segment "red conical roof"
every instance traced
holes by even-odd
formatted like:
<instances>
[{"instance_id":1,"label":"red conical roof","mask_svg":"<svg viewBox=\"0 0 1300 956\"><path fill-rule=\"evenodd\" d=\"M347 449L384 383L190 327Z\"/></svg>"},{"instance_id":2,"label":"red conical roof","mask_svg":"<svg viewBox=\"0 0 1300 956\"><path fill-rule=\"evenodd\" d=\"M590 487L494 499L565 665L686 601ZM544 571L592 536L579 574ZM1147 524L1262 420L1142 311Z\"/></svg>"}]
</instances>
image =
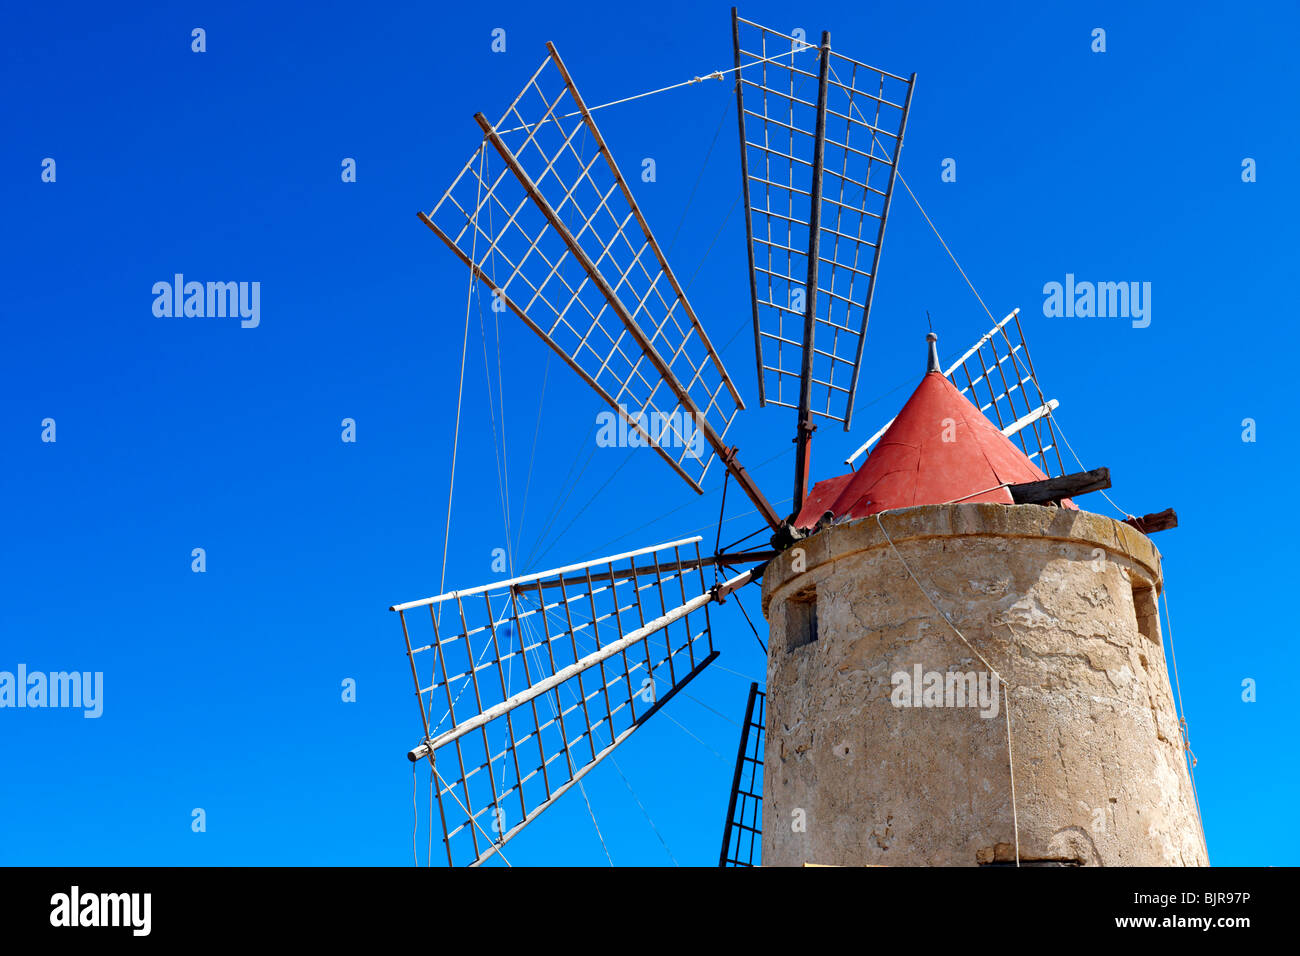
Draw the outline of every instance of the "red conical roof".
<instances>
[{"instance_id":1,"label":"red conical roof","mask_svg":"<svg viewBox=\"0 0 1300 956\"><path fill-rule=\"evenodd\" d=\"M858 471L818 482L810 492L794 524L800 528L810 528L829 510L836 518L860 517L895 509L960 501L1014 503L1005 485L1042 480L1047 477L939 371L929 371ZM1065 507L1075 507L1067 499Z\"/></svg>"}]
</instances>

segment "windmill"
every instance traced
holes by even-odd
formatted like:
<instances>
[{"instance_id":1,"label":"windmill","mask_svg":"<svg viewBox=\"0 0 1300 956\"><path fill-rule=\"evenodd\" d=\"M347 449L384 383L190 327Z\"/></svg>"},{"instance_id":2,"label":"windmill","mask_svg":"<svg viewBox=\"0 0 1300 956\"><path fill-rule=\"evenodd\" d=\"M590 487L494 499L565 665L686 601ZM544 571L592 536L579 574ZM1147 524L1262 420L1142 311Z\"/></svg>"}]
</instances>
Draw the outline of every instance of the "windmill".
<instances>
[{"instance_id":1,"label":"windmill","mask_svg":"<svg viewBox=\"0 0 1300 956\"><path fill-rule=\"evenodd\" d=\"M682 480L699 494L716 463L746 496L771 532L770 548L702 554L699 537L682 538L396 605L421 715L421 737L407 757L430 765L444 855L450 867L501 860L510 841L572 788L716 659L711 612L737 590L761 582L768 564L829 524L872 512L862 498L839 500L888 442L888 423L846 461L868 456L862 469L810 486L812 439L819 420L851 427L868 326L915 79L873 67L832 50L829 32L815 45L731 13L735 84L758 401L795 411L793 511L781 515L726 438L746 403L656 239L577 85L554 46L497 123L475 114L484 137L432 210L418 215L490 292L493 302L530 328ZM930 366L989 428L985 441L1020 442L1015 474L965 497L992 502L1053 501L1110 485L1107 473L1064 476L1051 414L1058 405L1039 388L1015 311L943 372L931 337ZM723 863L753 863L760 820L764 696L755 684L748 700L721 857Z\"/></svg>"}]
</instances>

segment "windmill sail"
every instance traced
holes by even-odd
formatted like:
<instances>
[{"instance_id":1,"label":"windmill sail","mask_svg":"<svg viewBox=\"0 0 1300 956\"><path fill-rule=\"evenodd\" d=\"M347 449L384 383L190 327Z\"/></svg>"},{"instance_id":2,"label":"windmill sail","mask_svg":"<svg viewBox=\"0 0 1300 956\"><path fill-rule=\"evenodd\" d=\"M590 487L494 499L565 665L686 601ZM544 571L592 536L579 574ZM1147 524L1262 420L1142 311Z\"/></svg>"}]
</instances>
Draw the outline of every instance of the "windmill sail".
<instances>
[{"instance_id":1,"label":"windmill sail","mask_svg":"<svg viewBox=\"0 0 1300 956\"><path fill-rule=\"evenodd\" d=\"M828 33L819 47L736 16L733 8L733 34L753 320L761 405L772 404L837 421L849 429L876 279L915 76L905 78L832 52Z\"/></svg>"},{"instance_id":2,"label":"windmill sail","mask_svg":"<svg viewBox=\"0 0 1300 956\"><path fill-rule=\"evenodd\" d=\"M548 56L495 127L478 113L485 139L431 213L419 215L492 291L494 308L509 309L537 334L698 493L715 457L721 457L769 523L778 527L779 517L738 465L723 439L744 403L650 229L595 122L554 47L548 44Z\"/></svg>"},{"instance_id":3,"label":"windmill sail","mask_svg":"<svg viewBox=\"0 0 1300 956\"><path fill-rule=\"evenodd\" d=\"M758 689L758 683L751 683L737 756L719 860L719 867L751 867L761 865L762 805L766 694Z\"/></svg>"},{"instance_id":4,"label":"windmill sail","mask_svg":"<svg viewBox=\"0 0 1300 956\"><path fill-rule=\"evenodd\" d=\"M1051 415L1060 402L1045 397L1035 374L1016 308L987 332L943 373L979 410L996 422L1004 435L1016 438L1028 458L1049 477L1065 474ZM850 465L872 448L893 422L892 418L844 461Z\"/></svg>"},{"instance_id":5,"label":"windmill sail","mask_svg":"<svg viewBox=\"0 0 1300 956\"><path fill-rule=\"evenodd\" d=\"M424 739L407 754L413 762L428 759L434 772L434 787L448 865L478 865L491 857L582 778L715 659L708 604L755 578L751 569L714 588L706 586L696 537L394 606L400 616L423 721Z\"/></svg>"}]
</instances>

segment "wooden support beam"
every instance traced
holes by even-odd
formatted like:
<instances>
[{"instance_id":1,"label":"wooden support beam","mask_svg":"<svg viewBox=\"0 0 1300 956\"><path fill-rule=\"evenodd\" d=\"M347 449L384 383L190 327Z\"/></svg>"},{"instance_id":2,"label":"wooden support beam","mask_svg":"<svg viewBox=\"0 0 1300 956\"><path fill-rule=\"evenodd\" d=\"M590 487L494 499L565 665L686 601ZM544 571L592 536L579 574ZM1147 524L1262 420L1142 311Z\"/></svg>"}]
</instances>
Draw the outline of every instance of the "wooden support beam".
<instances>
[{"instance_id":1,"label":"wooden support beam","mask_svg":"<svg viewBox=\"0 0 1300 956\"><path fill-rule=\"evenodd\" d=\"M1008 489L1015 503L1020 504L1042 504L1110 488L1111 484L1109 469L1103 467L1094 470L1066 475L1039 481L1009 485Z\"/></svg>"},{"instance_id":2,"label":"wooden support beam","mask_svg":"<svg viewBox=\"0 0 1300 956\"><path fill-rule=\"evenodd\" d=\"M816 109L810 189L810 201L808 231L809 241L805 290L805 307L801 357L800 390L796 435L795 476L791 524L801 510L809 488L811 436L816 429L812 419L811 398L813 382L820 258L819 250L826 128L830 39L830 31L823 31L820 45L819 86Z\"/></svg>"},{"instance_id":3,"label":"wooden support beam","mask_svg":"<svg viewBox=\"0 0 1300 956\"><path fill-rule=\"evenodd\" d=\"M431 742L427 740L408 752L408 759L414 763L452 742L525 704L656 633L716 599L714 592L709 591L686 602L577 661L534 683L501 702L488 708L445 731ZM750 569L723 583L728 593L756 579L755 569Z\"/></svg>"},{"instance_id":4,"label":"wooden support beam","mask_svg":"<svg viewBox=\"0 0 1300 956\"><path fill-rule=\"evenodd\" d=\"M567 577L559 580L535 581L513 585L511 589L518 593L537 591L542 587L568 586L616 579L620 581L633 579L638 575L654 576L656 572L667 573L714 565L725 566L766 563L780 553L774 550L757 550L753 551L704 556L676 561L616 568L611 572L589 573Z\"/></svg>"},{"instance_id":5,"label":"wooden support beam","mask_svg":"<svg viewBox=\"0 0 1300 956\"><path fill-rule=\"evenodd\" d=\"M572 257L588 276L642 353L659 375L684 411L693 415L696 426L771 528L776 532L781 526L781 519L752 478L736 461L736 446L726 447L712 424L698 406L631 313L555 209L549 202L483 113L476 113L474 119L481 127L487 140L496 150L535 206L567 248ZM697 492L704 494L696 483L688 479ZM618 177L617 168L611 167Z\"/></svg>"},{"instance_id":6,"label":"wooden support beam","mask_svg":"<svg viewBox=\"0 0 1300 956\"><path fill-rule=\"evenodd\" d=\"M1160 512L1147 514L1140 517L1129 517L1124 519L1124 523L1128 524L1144 534L1150 534L1158 531L1170 529L1178 526L1177 514L1173 508L1168 508Z\"/></svg>"}]
</instances>

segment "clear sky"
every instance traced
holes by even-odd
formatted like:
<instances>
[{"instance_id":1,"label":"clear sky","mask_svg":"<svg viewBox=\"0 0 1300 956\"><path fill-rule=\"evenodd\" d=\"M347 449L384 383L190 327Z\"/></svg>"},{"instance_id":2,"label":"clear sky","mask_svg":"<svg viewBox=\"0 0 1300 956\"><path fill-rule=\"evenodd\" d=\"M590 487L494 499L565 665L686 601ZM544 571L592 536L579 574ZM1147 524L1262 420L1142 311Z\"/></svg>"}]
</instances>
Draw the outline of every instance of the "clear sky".
<instances>
[{"instance_id":1,"label":"clear sky","mask_svg":"<svg viewBox=\"0 0 1300 956\"><path fill-rule=\"evenodd\" d=\"M103 716L86 720L78 710L0 710L0 862L38 864L405 864L412 860L412 771L404 755L421 734L398 622L386 607L439 590L466 272L420 221L479 141L473 112L498 116L555 41L588 101L599 104L732 65L729 4L318 4L292 10L237 2L140 6L8 4L0 18L0 208L3 212L0 377L0 670L103 672ZM1297 5L744 3L741 15L780 29L831 30L835 49L898 73L919 73L901 169L997 317L1019 305L1038 373L1085 465L1111 467L1116 502L1135 514L1176 507L1181 527L1159 535L1210 855L1215 864L1300 863L1290 812L1297 796L1291 607L1295 587L1286 477L1296 465L1293 383L1297 189ZM506 546L494 454L504 441L519 566L540 569L715 529L720 472L698 498L648 450L592 449L597 400L512 318L503 326L504 418L487 407L498 342L471 323L447 588L491 581L491 549ZM693 301L750 404L756 405L742 219L735 214L709 249L740 188L731 83L708 82L608 109L597 119L625 169L654 157L658 181L633 188L665 246L686 215L671 258ZM763 677L763 657L732 605L716 615L720 661L615 755L640 805L611 765L596 769L587 788L615 863L660 865L715 863L749 677ZM896 409L923 371L926 309L949 358L988 328L987 318L905 193L891 216L852 434L823 425L814 441L813 478L822 478ZM260 322L154 316L152 287L179 272L192 279L261 282ZM606 863L582 800L572 793L509 847L511 863ZM1066 278L1152 283L1151 322L1045 316L1043 286ZM790 497L793 413L771 408L746 414L731 436L772 499ZM758 527L752 515L726 524L734 539ZM419 844L424 859L427 783L421 781ZM720 122L722 129L692 202L687 203ZM491 52L492 29L506 30L506 53ZM206 30L206 53L191 51L193 28ZM357 182L341 181L343 159L356 160ZM357 442L341 441L342 419L355 420ZM193 809L205 810L207 832L192 832ZM1106 30L1106 52L1092 52L1094 28ZM206 551L206 572L191 571L194 548Z\"/></svg>"}]
</instances>

